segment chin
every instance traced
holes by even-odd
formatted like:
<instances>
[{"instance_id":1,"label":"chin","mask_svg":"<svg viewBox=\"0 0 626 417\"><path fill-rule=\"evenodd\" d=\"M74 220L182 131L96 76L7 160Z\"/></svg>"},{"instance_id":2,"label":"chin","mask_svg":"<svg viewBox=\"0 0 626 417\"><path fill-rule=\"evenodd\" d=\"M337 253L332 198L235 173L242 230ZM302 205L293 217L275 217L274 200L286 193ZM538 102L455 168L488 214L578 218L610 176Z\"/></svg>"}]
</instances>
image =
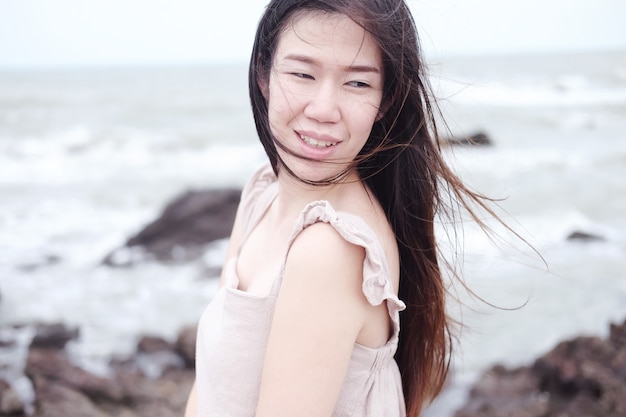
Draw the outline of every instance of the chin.
<instances>
[{"instance_id":1,"label":"chin","mask_svg":"<svg viewBox=\"0 0 626 417\"><path fill-rule=\"evenodd\" d=\"M298 178L308 181L318 182L319 181L325 181L331 178L333 178L342 173L346 166L342 164L341 165L322 161L292 160L295 158L289 158L289 160L284 162L293 172Z\"/></svg>"}]
</instances>

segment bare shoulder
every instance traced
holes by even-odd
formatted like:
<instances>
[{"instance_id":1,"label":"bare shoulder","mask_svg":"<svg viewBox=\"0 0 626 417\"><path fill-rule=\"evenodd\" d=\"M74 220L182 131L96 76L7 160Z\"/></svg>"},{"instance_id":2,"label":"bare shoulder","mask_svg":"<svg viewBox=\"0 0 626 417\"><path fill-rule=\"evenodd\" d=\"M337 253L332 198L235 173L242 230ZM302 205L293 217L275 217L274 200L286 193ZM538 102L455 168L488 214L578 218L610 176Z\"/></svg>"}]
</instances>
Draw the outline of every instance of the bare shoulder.
<instances>
[{"instance_id":1,"label":"bare shoulder","mask_svg":"<svg viewBox=\"0 0 626 417\"><path fill-rule=\"evenodd\" d=\"M306 271L306 275L313 273L317 274L322 278L336 276L351 276L361 280L362 274L362 266L365 255L365 251L363 247L351 243L344 239L332 225L324 222L319 222L305 228L295 239L290 249L287 257L286 268L292 270L297 269L301 273Z\"/></svg>"},{"instance_id":2,"label":"bare shoulder","mask_svg":"<svg viewBox=\"0 0 626 417\"><path fill-rule=\"evenodd\" d=\"M300 309L308 304L312 311L332 311L332 320L336 320L339 311L345 322L343 334L350 335L351 341L374 348L381 346L387 341L391 327L386 304L374 305L370 304L363 290L364 272L365 248L345 240L332 225L319 222L303 230L295 240L287 257L281 290L292 309ZM397 289L397 274L395 279L390 278ZM397 270L397 265L389 269Z\"/></svg>"}]
</instances>

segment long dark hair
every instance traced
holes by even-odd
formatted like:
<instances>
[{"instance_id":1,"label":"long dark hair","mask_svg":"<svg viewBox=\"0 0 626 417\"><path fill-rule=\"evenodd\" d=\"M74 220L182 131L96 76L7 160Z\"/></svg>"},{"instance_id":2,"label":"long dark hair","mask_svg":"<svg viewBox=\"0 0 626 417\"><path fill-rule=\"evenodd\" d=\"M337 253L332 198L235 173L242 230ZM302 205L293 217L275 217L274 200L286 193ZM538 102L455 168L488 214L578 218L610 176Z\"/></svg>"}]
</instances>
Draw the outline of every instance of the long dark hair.
<instances>
[{"instance_id":1,"label":"long dark hair","mask_svg":"<svg viewBox=\"0 0 626 417\"><path fill-rule=\"evenodd\" d=\"M446 291L443 282L434 230L435 216L450 208L449 201L455 201L472 213L471 206L476 203L491 212L486 206L485 198L467 189L447 166L442 158L435 117L437 108L432 95L420 49L418 35L412 15L403 0L273 0L267 7L257 29L249 69L249 87L253 113L258 134L275 172L281 169L290 170L281 161L276 149L277 143L270 131L267 102L259 86L259 81L268 82L274 54L280 35L295 13L310 10L347 15L372 35L382 52L384 76L382 118L375 122L370 137L353 166L381 204L396 237L400 258L400 279L399 296L408 307L401 315L401 331L396 359L401 372L408 416L417 417L423 406L440 392L449 370L452 345L445 305Z\"/></svg>"}]
</instances>

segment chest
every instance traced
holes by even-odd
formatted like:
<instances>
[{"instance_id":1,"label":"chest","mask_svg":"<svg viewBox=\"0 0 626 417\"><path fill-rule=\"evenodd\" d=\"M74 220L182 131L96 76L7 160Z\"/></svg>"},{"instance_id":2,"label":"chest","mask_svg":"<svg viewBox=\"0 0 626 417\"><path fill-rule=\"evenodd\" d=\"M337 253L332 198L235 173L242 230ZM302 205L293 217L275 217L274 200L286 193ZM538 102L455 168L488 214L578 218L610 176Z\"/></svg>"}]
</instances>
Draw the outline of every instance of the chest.
<instances>
[{"instance_id":1,"label":"chest","mask_svg":"<svg viewBox=\"0 0 626 417\"><path fill-rule=\"evenodd\" d=\"M239 253L236 266L236 271L239 281L239 289L255 295L264 296L270 293L272 286L279 275L286 259L289 239L292 231L290 227L283 230L275 230L265 221L261 221L248 236Z\"/></svg>"}]
</instances>

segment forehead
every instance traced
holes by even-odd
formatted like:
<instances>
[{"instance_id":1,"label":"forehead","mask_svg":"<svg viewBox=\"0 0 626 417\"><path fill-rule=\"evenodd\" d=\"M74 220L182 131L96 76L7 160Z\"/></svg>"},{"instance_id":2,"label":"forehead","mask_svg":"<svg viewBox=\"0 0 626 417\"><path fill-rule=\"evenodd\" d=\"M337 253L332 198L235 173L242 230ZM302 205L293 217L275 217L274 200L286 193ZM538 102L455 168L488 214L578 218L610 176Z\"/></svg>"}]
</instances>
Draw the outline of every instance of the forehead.
<instances>
[{"instance_id":1,"label":"forehead","mask_svg":"<svg viewBox=\"0 0 626 417\"><path fill-rule=\"evenodd\" d=\"M310 55L323 61L333 62L346 65L353 64L357 61L371 65L381 66L381 55L380 50L373 36L361 26L343 14L317 11L307 11L295 14L285 26L279 37L275 56L277 60L294 53Z\"/></svg>"}]
</instances>

